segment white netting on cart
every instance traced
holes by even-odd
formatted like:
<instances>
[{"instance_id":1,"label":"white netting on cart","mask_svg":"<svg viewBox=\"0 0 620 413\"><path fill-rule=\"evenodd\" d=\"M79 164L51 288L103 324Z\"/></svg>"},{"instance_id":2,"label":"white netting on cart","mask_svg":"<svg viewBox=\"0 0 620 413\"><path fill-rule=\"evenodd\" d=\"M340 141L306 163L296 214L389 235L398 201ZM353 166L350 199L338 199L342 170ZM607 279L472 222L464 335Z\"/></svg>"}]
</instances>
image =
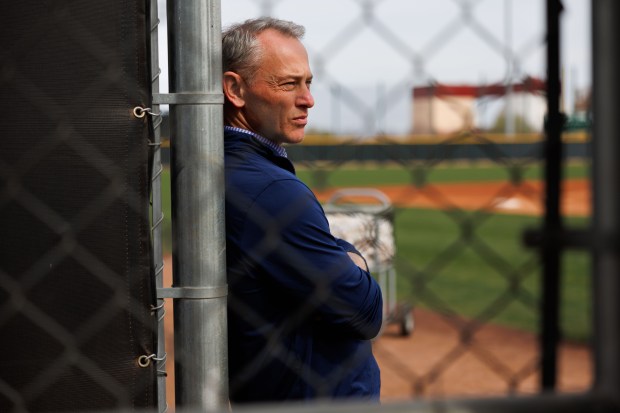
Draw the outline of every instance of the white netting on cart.
<instances>
[{"instance_id":1,"label":"white netting on cart","mask_svg":"<svg viewBox=\"0 0 620 413\"><path fill-rule=\"evenodd\" d=\"M383 269L392 265L395 252L394 230L392 222L387 217L365 212L326 212L332 234L337 237L346 240L355 246L365 258L371 270Z\"/></svg>"}]
</instances>

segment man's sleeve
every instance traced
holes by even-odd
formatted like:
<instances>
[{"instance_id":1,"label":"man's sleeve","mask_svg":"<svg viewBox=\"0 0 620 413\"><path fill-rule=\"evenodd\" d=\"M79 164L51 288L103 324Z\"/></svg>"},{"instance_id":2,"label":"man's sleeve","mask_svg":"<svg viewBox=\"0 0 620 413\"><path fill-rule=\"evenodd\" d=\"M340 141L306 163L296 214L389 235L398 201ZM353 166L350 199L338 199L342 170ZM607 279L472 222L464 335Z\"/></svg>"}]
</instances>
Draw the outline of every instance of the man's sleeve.
<instances>
[{"instance_id":1,"label":"man's sleeve","mask_svg":"<svg viewBox=\"0 0 620 413\"><path fill-rule=\"evenodd\" d=\"M355 253L361 256L361 253L356 249L354 245L345 240L337 238L335 238L336 243L347 252L350 252Z\"/></svg>"},{"instance_id":2,"label":"man's sleeve","mask_svg":"<svg viewBox=\"0 0 620 413\"><path fill-rule=\"evenodd\" d=\"M334 238L329 231L329 225L322 208L314 195L302 182L292 180L274 182L258 197L246 220L242 246L258 265L261 270L288 299L298 300L319 323L342 334L361 339L369 339L378 335L382 320L382 298L380 288L371 275L354 264L346 251L358 251L348 242Z\"/></svg>"}]
</instances>

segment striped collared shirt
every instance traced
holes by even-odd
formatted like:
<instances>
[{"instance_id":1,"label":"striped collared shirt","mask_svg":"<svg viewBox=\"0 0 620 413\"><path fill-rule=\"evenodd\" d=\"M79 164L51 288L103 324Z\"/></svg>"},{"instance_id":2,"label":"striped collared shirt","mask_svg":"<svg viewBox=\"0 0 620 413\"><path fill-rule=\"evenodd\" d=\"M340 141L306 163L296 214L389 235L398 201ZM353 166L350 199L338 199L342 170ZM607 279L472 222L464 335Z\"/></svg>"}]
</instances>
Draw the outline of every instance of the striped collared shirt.
<instances>
[{"instance_id":1,"label":"striped collared shirt","mask_svg":"<svg viewBox=\"0 0 620 413\"><path fill-rule=\"evenodd\" d=\"M270 148L275 151L279 156L287 158L287 153L285 149L280 145L251 131L236 127L229 126L225 126L224 129L227 130L247 134L251 136L264 145Z\"/></svg>"}]
</instances>

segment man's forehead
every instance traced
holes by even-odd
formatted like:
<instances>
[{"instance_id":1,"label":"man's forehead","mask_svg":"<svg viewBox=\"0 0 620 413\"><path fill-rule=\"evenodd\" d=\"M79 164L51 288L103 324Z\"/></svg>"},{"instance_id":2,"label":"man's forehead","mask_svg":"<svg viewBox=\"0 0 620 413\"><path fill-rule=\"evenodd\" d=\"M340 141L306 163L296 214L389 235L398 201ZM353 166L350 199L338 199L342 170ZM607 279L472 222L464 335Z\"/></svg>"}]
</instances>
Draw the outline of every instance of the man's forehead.
<instances>
[{"instance_id":1,"label":"man's forehead","mask_svg":"<svg viewBox=\"0 0 620 413\"><path fill-rule=\"evenodd\" d=\"M287 64L276 64L272 65L263 65L259 67L258 72L262 72L263 75L274 80L297 79L312 79L313 75L309 67L305 65L304 66Z\"/></svg>"},{"instance_id":2,"label":"man's forehead","mask_svg":"<svg viewBox=\"0 0 620 413\"><path fill-rule=\"evenodd\" d=\"M256 39L257 39L261 46L266 51L276 51L281 49L284 47L292 48L306 51L305 47L301 41L295 37L279 32L273 29L267 29L257 35Z\"/></svg>"},{"instance_id":3,"label":"man's forehead","mask_svg":"<svg viewBox=\"0 0 620 413\"><path fill-rule=\"evenodd\" d=\"M261 53L261 62L258 71L268 72L270 76L283 77L289 77L294 76L307 78L312 76L309 66L308 58L306 50L302 43L294 37L286 36L276 32L273 36L270 35L260 39L262 48Z\"/></svg>"}]
</instances>

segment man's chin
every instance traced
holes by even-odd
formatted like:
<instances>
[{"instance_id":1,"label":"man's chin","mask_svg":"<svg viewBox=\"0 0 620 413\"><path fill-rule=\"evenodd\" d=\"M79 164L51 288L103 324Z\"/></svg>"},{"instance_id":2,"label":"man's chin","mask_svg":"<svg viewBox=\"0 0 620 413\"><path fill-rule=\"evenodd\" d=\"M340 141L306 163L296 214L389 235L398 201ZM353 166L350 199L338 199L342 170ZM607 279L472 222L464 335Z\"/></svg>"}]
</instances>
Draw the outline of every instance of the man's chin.
<instances>
[{"instance_id":1,"label":"man's chin","mask_svg":"<svg viewBox=\"0 0 620 413\"><path fill-rule=\"evenodd\" d=\"M305 136L305 134L301 134L303 135L288 136L285 138L284 143L285 144L296 144L300 143L304 140Z\"/></svg>"}]
</instances>

